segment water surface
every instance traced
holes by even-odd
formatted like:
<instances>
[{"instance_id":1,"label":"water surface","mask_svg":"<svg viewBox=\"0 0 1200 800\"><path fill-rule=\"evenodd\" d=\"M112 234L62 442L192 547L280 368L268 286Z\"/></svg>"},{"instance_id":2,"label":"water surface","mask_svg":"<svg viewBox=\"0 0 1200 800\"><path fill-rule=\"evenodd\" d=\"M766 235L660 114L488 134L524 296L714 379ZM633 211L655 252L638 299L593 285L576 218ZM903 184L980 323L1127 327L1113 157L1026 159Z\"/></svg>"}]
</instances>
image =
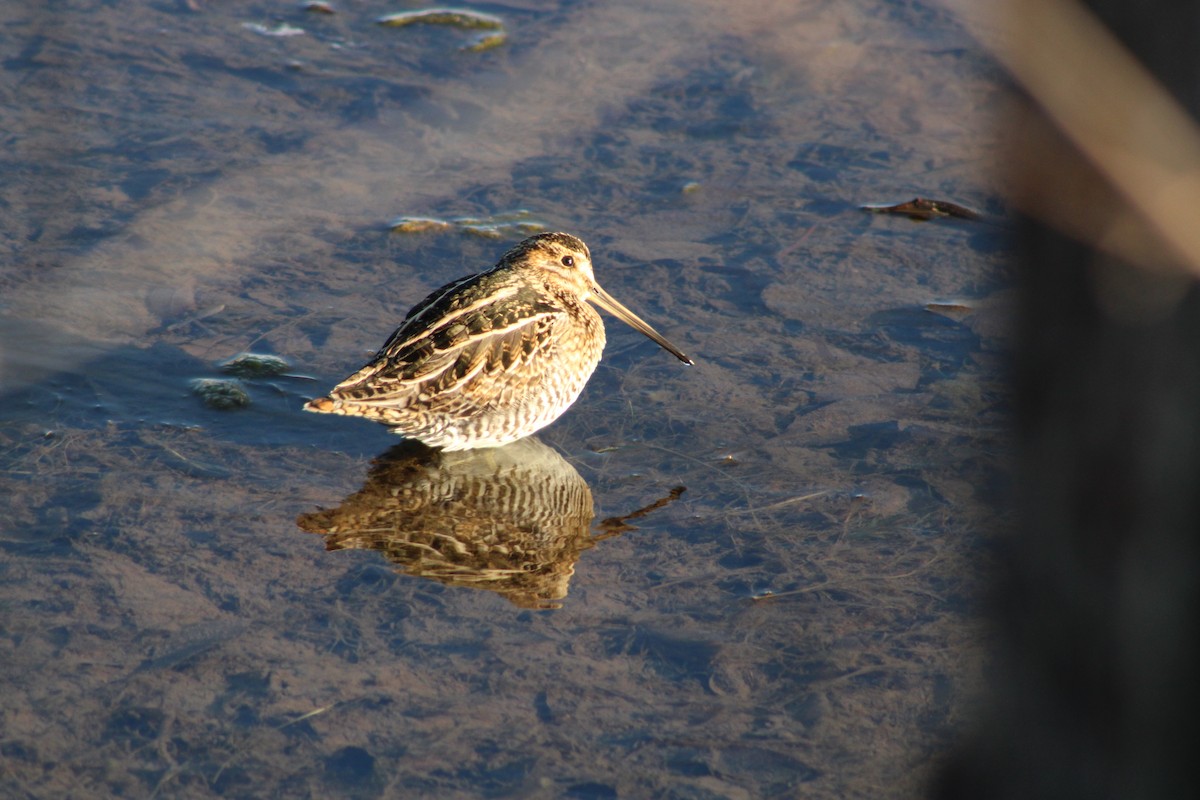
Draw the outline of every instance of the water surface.
<instances>
[{"instance_id":1,"label":"water surface","mask_svg":"<svg viewBox=\"0 0 1200 800\"><path fill-rule=\"evenodd\" d=\"M974 607L988 534L1002 517L1006 252L993 177L999 150L989 127L1003 84L960 27L938 5L778 0L735 10L720 2L509 2L476 6L505 20L506 43L481 53L462 51L471 33L442 27L380 28L374 18L415 5L361 1L322 15L289 3L138 2L81 10L9 9L1 26L0 126L10 133L0 194L0 498L0 672L8 697L0 714L4 793L152 796L913 797L952 742L980 672ZM590 243L600 283L698 361L689 369L613 319L605 359L577 405L518 456L412 454L375 424L301 413L301 405L359 366L428 290L492 263L531 223L575 233ZM209 408L190 389L196 378L226 379L219 364L247 350L286 358L284 374L240 378L249 406ZM985 210L990 220L922 222L863 212L858 206L922 195ZM495 222L494 239L459 224L440 231L389 232L399 216Z\"/></svg>"}]
</instances>

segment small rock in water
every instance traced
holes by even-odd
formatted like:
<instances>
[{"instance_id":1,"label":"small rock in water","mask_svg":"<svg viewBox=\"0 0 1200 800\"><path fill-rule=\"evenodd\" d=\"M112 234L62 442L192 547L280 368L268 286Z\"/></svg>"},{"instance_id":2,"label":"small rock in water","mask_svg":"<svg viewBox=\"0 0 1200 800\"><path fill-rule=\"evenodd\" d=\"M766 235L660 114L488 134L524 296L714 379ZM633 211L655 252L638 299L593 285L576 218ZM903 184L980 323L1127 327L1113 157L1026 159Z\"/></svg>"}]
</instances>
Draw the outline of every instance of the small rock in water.
<instances>
[{"instance_id":1,"label":"small rock in water","mask_svg":"<svg viewBox=\"0 0 1200 800\"><path fill-rule=\"evenodd\" d=\"M521 209L509 212L501 212L486 218L460 217L441 219L429 217L406 216L398 217L389 224L389 229L394 233L422 233L436 231L458 230L468 234L491 239L505 238L514 234L528 235L542 232L547 229L545 224L533 218L528 210Z\"/></svg>"},{"instance_id":2,"label":"small rock in water","mask_svg":"<svg viewBox=\"0 0 1200 800\"><path fill-rule=\"evenodd\" d=\"M196 379L191 383L192 390L208 407L220 410L227 410L244 407L250 405L250 397L239 381L227 379Z\"/></svg>"},{"instance_id":3,"label":"small rock in water","mask_svg":"<svg viewBox=\"0 0 1200 800\"><path fill-rule=\"evenodd\" d=\"M227 374L245 378L270 377L282 374L288 370L290 366L286 360L278 356L266 354L246 353L241 353L220 364L221 371Z\"/></svg>"},{"instance_id":4,"label":"small rock in water","mask_svg":"<svg viewBox=\"0 0 1200 800\"><path fill-rule=\"evenodd\" d=\"M501 19L492 15L461 9L425 9L412 11L395 13L379 17L376 22L382 26L401 27L416 24L443 25L466 29L503 30L503 23Z\"/></svg>"},{"instance_id":5,"label":"small rock in water","mask_svg":"<svg viewBox=\"0 0 1200 800\"><path fill-rule=\"evenodd\" d=\"M377 24L392 27L405 27L413 25L434 25L449 26L467 30L482 30L483 34L474 38L460 49L467 52L483 52L504 44L507 38L503 22L499 17L463 9L448 9L434 8L395 13L376 18Z\"/></svg>"}]
</instances>

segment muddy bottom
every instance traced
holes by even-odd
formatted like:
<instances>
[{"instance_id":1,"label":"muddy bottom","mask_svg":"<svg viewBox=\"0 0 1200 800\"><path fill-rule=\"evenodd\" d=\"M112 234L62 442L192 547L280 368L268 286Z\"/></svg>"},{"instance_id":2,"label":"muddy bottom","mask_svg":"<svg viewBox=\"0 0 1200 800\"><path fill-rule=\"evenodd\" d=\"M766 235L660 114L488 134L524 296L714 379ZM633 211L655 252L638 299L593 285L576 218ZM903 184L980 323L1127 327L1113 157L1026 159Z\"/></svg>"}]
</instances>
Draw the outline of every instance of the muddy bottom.
<instances>
[{"instance_id":1,"label":"muddy bottom","mask_svg":"<svg viewBox=\"0 0 1200 800\"><path fill-rule=\"evenodd\" d=\"M502 40L477 48L479 30L441 25L378 26L375 19L416 5L340 2L328 14L280 3L149 2L79 11L14 11L3 29L0 122L13 138L0 195L0 504L0 788L18 796L850 797L916 797L954 743L982 679L978 598L987 576L988 541L1005 518L1007 241L992 176L999 154L990 126L1001 79L941 6L776 1L736 12L717 2L599 3L587 1L480 6L502 22ZM600 284L697 360L689 368L610 317L605 357L578 403L537 437L500 449L441 454L403 441L368 421L307 414L300 407L363 364L416 302L442 283L491 265L510 245L537 229L572 231L590 244ZM920 196L980 210L981 218L910 219L861 209ZM231 369L242 352L281 358L262 369Z\"/></svg>"}]
</instances>

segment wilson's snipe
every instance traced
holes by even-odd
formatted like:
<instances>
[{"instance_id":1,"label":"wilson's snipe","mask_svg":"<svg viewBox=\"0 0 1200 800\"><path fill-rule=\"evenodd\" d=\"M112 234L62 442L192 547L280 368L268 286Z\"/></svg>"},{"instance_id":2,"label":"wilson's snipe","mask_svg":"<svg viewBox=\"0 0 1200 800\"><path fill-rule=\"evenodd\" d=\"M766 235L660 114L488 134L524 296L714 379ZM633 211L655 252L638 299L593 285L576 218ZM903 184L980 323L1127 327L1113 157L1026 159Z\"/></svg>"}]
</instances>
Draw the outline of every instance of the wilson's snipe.
<instances>
[{"instance_id":1,"label":"wilson's snipe","mask_svg":"<svg viewBox=\"0 0 1200 800\"><path fill-rule=\"evenodd\" d=\"M598 363L605 344L604 325L589 300L633 327L689 365L692 360L599 287L594 277L589 250L579 238L563 233L547 233L528 238L509 250L492 269L445 285L416 305L371 361L323 397L312 400L304 407L311 411L364 417L389 425L397 433L449 451L499 446L526 436L550 424L576 400Z\"/></svg>"}]
</instances>

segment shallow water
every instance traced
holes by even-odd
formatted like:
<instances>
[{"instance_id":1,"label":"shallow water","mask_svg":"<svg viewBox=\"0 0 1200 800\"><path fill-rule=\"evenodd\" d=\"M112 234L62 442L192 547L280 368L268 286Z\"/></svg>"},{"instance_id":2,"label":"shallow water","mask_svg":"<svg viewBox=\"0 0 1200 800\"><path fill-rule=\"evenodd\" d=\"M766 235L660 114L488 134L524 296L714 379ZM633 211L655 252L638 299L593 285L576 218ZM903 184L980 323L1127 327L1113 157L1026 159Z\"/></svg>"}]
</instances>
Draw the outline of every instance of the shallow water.
<instances>
[{"instance_id":1,"label":"shallow water","mask_svg":"<svg viewBox=\"0 0 1200 800\"><path fill-rule=\"evenodd\" d=\"M462 51L471 33L438 27L383 29L373 19L415 5L344 1L324 15L287 3L130 3L85 10L7 10L1 29L0 128L10 133L0 195L0 470L0 671L8 699L0 710L0 782L6 794L172 796L913 797L949 748L980 676L975 598L985 576L987 535L1004 513L1006 247L993 175L1000 150L988 126L1004 91L998 75L940 5L771 1L740 11L712 1L519 3L477 6L505 20L507 42L481 53ZM402 447L378 425L302 413L300 406L360 365L417 299L444 282L488 265L524 234L514 220L580 234L591 246L600 283L698 361L690 369L610 318L606 357L576 406L522 450L440 456ZM194 379L228 379L219 364L241 352L275 353L291 365L283 374L239 378L248 407L211 409L191 390ZM867 213L857 206L921 196L956 201L988 212L985 222L926 221ZM403 216L496 222L495 239L466 228L391 233L389 223Z\"/></svg>"}]
</instances>

